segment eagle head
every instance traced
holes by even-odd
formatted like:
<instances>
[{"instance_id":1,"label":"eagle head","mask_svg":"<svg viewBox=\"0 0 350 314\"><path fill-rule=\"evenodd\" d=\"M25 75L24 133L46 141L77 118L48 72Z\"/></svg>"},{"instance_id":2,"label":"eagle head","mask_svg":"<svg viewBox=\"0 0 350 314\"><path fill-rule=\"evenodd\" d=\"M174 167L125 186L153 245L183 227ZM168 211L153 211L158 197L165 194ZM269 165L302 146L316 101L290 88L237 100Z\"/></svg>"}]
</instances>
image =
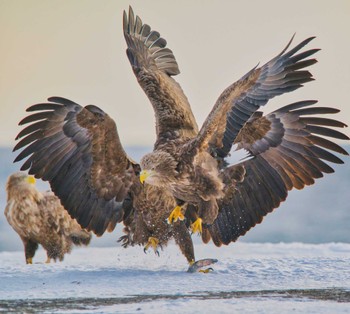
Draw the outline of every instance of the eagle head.
<instances>
[{"instance_id":1,"label":"eagle head","mask_svg":"<svg viewBox=\"0 0 350 314\"><path fill-rule=\"evenodd\" d=\"M23 195L23 191L27 191L31 192L29 194L34 196L34 198L39 199L40 197L38 192L35 187L35 183L36 181L34 177L25 173L26 172L16 172L9 176L8 180L7 181L6 188L8 195L8 200L11 199L24 196Z\"/></svg>"},{"instance_id":2,"label":"eagle head","mask_svg":"<svg viewBox=\"0 0 350 314\"><path fill-rule=\"evenodd\" d=\"M178 164L174 157L170 154L166 152L162 151L155 151L145 155L141 160L140 164L142 170L140 174L140 180L142 184L145 182L151 185L157 186L159 187L167 185L174 181L175 177L178 173L176 169Z\"/></svg>"},{"instance_id":3,"label":"eagle head","mask_svg":"<svg viewBox=\"0 0 350 314\"><path fill-rule=\"evenodd\" d=\"M13 186L21 184L28 184L35 185L36 180L35 180L34 176L29 175L24 172L17 172L9 176L7 184L9 186Z\"/></svg>"}]
</instances>

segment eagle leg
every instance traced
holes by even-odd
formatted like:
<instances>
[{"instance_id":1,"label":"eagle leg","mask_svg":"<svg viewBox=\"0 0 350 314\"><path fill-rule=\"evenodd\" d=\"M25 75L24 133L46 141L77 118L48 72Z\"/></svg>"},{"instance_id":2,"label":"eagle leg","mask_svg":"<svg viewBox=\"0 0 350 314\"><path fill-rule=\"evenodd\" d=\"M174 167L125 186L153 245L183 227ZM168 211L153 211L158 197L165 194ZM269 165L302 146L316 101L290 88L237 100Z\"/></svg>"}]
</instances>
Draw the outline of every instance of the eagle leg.
<instances>
[{"instance_id":1,"label":"eagle leg","mask_svg":"<svg viewBox=\"0 0 350 314\"><path fill-rule=\"evenodd\" d=\"M191 273L198 272L204 273L208 273L213 270L214 269L210 267L206 269L202 269L202 267L207 266L208 266L217 262L219 261L217 259L213 259L207 258L209 259L204 259L196 261L196 262L194 261L190 262L190 265L187 271L187 272Z\"/></svg>"},{"instance_id":2,"label":"eagle leg","mask_svg":"<svg viewBox=\"0 0 350 314\"><path fill-rule=\"evenodd\" d=\"M193 263L195 259L194 250L192 239L188 229L185 223L181 222L174 225L172 229L173 235L176 243L179 247L182 253L186 258L189 263Z\"/></svg>"},{"instance_id":3,"label":"eagle leg","mask_svg":"<svg viewBox=\"0 0 350 314\"><path fill-rule=\"evenodd\" d=\"M49 264L51 261L50 257L47 256L47 258L45 262L47 264Z\"/></svg>"},{"instance_id":4,"label":"eagle leg","mask_svg":"<svg viewBox=\"0 0 350 314\"><path fill-rule=\"evenodd\" d=\"M32 240L27 238L21 237L22 240L24 245L25 253L26 264L32 264L33 262L33 258L37 249L38 249L38 243L37 243Z\"/></svg>"},{"instance_id":5,"label":"eagle leg","mask_svg":"<svg viewBox=\"0 0 350 314\"><path fill-rule=\"evenodd\" d=\"M178 205L177 205L171 213L167 219L167 223L170 224L171 224L177 221L178 220L184 220L184 215L182 211L182 207Z\"/></svg>"},{"instance_id":6,"label":"eagle leg","mask_svg":"<svg viewBox=\"0 0 350 314\"><path fill-rule=\"evenodd\" d=\"M202 220L201 218L197 218L196 221L191 224L192 233L197 233L201 234L202 232Z\"/></svg>"},{"instance_id":7,"label":"eagle leg","mask_svg":"<svg viewBox=\"0 0 350 314\"><path fill-rule=\"evenodd\" d=\"M158 248L159 240L157 238L153 237L149 237L148 240L148 241L144 248L144 253L146 253L149 248L152 247L155 253L155 254L159 256L159 253L157 249Z\"/></svg>"}]
</instances>

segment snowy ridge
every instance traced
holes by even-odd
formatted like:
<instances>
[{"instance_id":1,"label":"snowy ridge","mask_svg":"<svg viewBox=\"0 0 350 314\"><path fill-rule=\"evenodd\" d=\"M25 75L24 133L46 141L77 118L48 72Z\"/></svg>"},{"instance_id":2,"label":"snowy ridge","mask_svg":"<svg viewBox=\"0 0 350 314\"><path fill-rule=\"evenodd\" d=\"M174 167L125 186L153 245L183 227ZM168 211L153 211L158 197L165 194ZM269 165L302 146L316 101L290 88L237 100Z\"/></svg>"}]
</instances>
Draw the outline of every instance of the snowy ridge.
<instances>
[{"instance_id":1,"label":"snowy ridge","mask_svg":"<svg viewBox=\"0 0 350 314\"><path fill-rule=\"evenodd\" d=\"M246 306L246 311L251 307L246 304L263 303L274 313L274 302L296 306L301 299L306 304L312 303L314 308L319 310L323 308L342 312L349 308L350 296L350 244L338 243L319 244L285 243L276 244L244 243L239 242L227 247L217 248L210 245L196 245L197 259L212 257L220 260L214 267L215 271L208 274L188 274L185 259L174 244L168 245L158 258L152 253L144 254L142 248L138 247L124 249L120 247L106 248L80 248L67 255L62 263L44 264L45 252L40 250L34 259L34 265L25 265L23 252L0 252L0 311L16 305L16 309L36 306L43 311L64 310L68 313L80 313L78 309L84 309L81 313L100 313L120 311L132 312L138 309L158 313L179 310L189 313L214 309L224 313ZM309 312L310 308L300 307L301 311Z\"/></svg>"}]
</instances>

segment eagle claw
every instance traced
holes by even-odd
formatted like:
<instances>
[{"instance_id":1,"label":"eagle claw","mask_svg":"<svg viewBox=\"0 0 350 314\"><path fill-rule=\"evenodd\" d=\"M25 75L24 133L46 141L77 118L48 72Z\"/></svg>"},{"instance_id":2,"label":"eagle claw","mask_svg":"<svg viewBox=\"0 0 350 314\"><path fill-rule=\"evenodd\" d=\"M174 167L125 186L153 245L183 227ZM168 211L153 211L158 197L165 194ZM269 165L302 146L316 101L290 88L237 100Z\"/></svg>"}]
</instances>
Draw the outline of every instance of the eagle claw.
<instances>
[{"instance_id":1,"label":"eagle claw","mask_svg":"<svg viewBox=\"0 0 350 314\"><path fill-rule=\"evenodd\" d=\"M208 273L212 271L214 271L214 269L210 267L206 269L202 269L197 272L205 273Z\"/></svg>"},{"instance_id":2,"label":"eagle claw","mask_svg":"<svg viewBox=\"0 0 350 314\"><path fill-rule=\"evenodd\" d=\"M202 220L201 218L197 218L197 220L193 223L191 225L192 233L197 233L201 234L202 232Z\"/></svg>"},{"instance_id":3,"label":"eagle claw","mask_svg":"<svg viewBox=\"0 0 350 314\"><path fill-rule=\"evenodd\" d=\"M153 237L149 237L148 240L148 241L144 248L144 253L147 253L147 250L151 247L152 247L156 255L160 256L159 251L157 249L159 241L157 238Z\"/></svg>"},{"instance_id":4,"label":"eagle claw","mask_svg":"<svg viewBox=\"0 0 350 314\"><path fill-rule=\"evenodd\" d=\"M182 210L181 206L176 206L167 219L167 223L170 224L171 224L177 221L177 220L181 220L181 221L185 219L183 212L182 214Z\"/></svg>"},{"instance_id":5,"label":"eagle claw","mask_svg":"<svg viewBox=\"0 0 350 314\"><path fill-rule=\"evenodd\" d=\"M120 242L122 246L122 247L127 248L130 244L131 246L131 239L129 235L124 235L120 237L117 241L118 242Z\"/></svg>"}]
</instances>

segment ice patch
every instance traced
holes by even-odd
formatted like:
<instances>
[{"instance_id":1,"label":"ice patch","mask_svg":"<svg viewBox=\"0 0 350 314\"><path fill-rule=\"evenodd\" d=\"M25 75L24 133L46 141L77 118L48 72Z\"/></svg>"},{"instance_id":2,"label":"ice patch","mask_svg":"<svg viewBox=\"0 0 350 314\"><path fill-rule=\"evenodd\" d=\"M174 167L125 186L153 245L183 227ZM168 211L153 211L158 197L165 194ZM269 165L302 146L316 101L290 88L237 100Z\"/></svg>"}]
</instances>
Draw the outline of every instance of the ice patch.
<instances>
[{"instance_id":1,"label":"ice patch","mask_svg":"<svg viewBox=\"0 0 350 314\"><path fill-rule=\"evenodd\" d=\"M218 258L219 262L213 265L214 272L207 274L198 273L188 274L185 259L174 244L170 244L158 257L153 254L144 254L141 247L125 249L120 247L106 248L81 248L75 250L61 263L44 264L46 254L41 249L35 257L33 265L25 265L23 252L0 252L0 311L15 307L24 311L29 306L37 308L42 312L79 313L137 312L170 313L182 312L186 313L218 311L222 313L230 313L234 310L249 313L277 313L293 309L299 312L310 313L326 313L325 308L330 312L344 313L349 309L350 295L350 244L337 243L323 244L279 243L281 244L242 243L238 242L227 247L217 248L211 245L196 245L197 259L208 258Z\"/></svg>"}]
</instances>

